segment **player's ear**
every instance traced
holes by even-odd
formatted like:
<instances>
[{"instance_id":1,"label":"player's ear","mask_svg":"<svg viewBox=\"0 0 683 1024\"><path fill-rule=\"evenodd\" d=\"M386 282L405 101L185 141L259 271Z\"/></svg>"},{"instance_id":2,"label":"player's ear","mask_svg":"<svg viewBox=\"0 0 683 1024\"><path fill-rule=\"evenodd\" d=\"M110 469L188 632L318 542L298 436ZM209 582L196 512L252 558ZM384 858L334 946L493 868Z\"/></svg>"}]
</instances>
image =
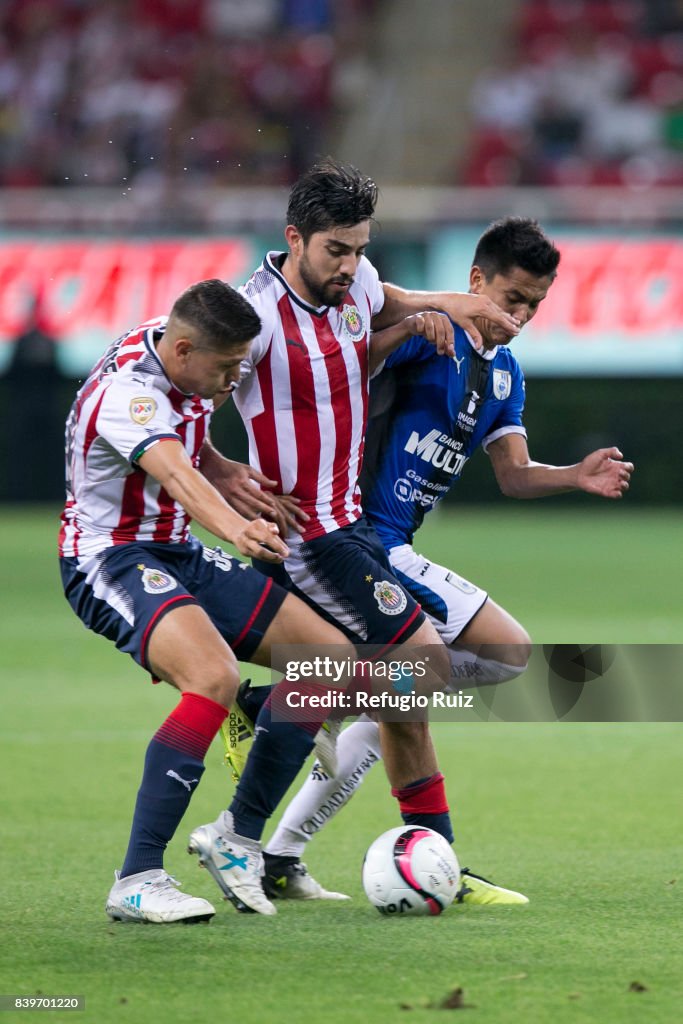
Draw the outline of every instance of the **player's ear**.
<instances>
[{"instance_id":1,"label":"player's ear","mask_svg":"<svg viewBox=\"0 0 683 1024\"><path fill-rule=\"evenodd\" d=\"M182 336L175 339L174 344L174 349L177 356L184 359L192 352L195 347L190 339L184 336Z\"/></svg>"},{"instance_id":2,"label":"player's ear","mask_svg":"<svg viewBox=\"0 0 683 1024\"><path fill-rule=\"evenodd\" d=\"M470 270L469 285L470 283L470 292L474 294L479 294L482 292L485 281L484 274L479 266L473 265Z\"/></svg>"},{"instance_id":3,"label":"player's ear","mask_svg":"<svg viewBox=\"0 0 683 1024\"><path fill-rule=\"evenodd\" d=\"M291 251L294 255L298 255L304 250L304 242L303 237L297 228L293 225L287 225L285 232L285 238Z\"/></svg>"}]
</instances>

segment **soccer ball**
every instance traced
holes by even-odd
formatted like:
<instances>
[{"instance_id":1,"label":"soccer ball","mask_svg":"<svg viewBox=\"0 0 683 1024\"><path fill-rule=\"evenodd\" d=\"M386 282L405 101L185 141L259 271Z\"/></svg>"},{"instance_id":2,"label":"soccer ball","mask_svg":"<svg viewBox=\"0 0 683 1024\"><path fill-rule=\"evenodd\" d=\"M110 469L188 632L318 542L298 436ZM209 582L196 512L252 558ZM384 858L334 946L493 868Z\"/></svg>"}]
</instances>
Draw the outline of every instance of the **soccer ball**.
<instances>
[{"instance_id":1,"label":"soccer ball","mask_svg":"<svg viewBox=\"0 0 683 1024\"><path fill-rule=\"evenodd\" d=\"M367 850L362 867L362 883L368 899L383 915L421 916L438 915L452 903L458 891L460 870L456 855L444 837L428 827L404 825L387 831L377 838Z\"/></svg>"}]
</instances>

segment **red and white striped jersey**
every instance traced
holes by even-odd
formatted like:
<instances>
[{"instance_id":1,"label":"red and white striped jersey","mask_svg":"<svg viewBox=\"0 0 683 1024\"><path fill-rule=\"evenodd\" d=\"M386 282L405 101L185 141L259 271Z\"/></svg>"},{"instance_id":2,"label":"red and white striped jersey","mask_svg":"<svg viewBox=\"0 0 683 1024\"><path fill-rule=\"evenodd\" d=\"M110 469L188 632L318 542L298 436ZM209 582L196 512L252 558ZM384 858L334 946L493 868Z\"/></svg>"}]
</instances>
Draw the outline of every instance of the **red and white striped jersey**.
<instances>
[{"instance_id":1,"label":"red and white striped jersey","mask_svg":"<svg viewBox=\"0 0 683 1024\"><path fill-rule=\"evenodd\" d=\"M284 254L271 252L241 291L257 310L263 325L243 365L243 376L233 396L248 431L251 465L278 482L279 492L299 497L303 509L310 517L303 540L308 540L346 526L361 516L359 480L368 409L370 320L384 305L384 293L376 271L366 257L360 259L354 282L340 307L312 307L290 288L280 270Z\"/></svg>"},{"instance_id":2,"label":"red and white striped jersey","mask_svg":"<svg viewBox=\"0 0 683 1024\"><path fill-rule=\"evenodd\" d=\"M182 393L170 382L156 353L155 343L162 336L168 318L164 317L149 321L117 340L105 353L79 391L68 418L66 432L66 478L67 494L59 540L60 556L87 557L113 545L137 541L182 542L188 537L189 516L161 485L137 466L137 461L146 450L163 439L179 440L196 466L213 409L213 401Z\"/></svg>"}]
</instances>

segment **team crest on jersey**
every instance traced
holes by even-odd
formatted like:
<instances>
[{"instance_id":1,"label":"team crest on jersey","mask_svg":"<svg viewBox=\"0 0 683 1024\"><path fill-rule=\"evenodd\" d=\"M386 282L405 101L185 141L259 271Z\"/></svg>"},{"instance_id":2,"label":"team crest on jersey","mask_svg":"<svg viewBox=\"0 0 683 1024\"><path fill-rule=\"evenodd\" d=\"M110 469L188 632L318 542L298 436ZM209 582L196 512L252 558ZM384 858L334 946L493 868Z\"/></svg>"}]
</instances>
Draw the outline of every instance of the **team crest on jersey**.
<instances>
[{"instance_id":1,"label":"team crest on jersey","mask_svg":"<svg viewBox=\"0 0 683 1024\"><path fill-rule=\"evenodd\" d=\"M344 305L341 310L342 326L343 333L354 342L360 341L366 335L365 325L361 314L356 306L352 305Z\"/></svg>"},{"instance_id":2,"label":"team crest on jersey","mask_svg":"<svg viewBox=\"0 0 683 1024\"><path fill-rule=\"evenodd\" d=\"M132 400L129 407L131 419L136 423L140 425L144 425L152 419L157 409L157 404L154 399L146 397L139 397Z\"/></svg>"},{"instance_id":3,"label":"team crest on jersey","mask_svg":"<svg viewBox=\"0 0 683 1024\"><path fill-rule=\"evenodd\" d=\"M138 569L142 569L142 582L144 591L149 594L162 594L171 591L177 587L177 581L170 575L160 570L146 567L138 565Z\"/></svg>"},{"instance_id":4,"label":"team crest on jersey","mask_svg":"<svg viewBox=\"0 0 683 1024\"><path fill-rule=\"evenodd\" d=\"M497 399L502 400L508 398L511 392L511 372L494 368L493 373L493 393Z\"/></svg>"},{"instance_id":5,"label":"team crest on jersey","mask_svg":"<svg viewBox=\"0 0 683 1024\"><path fill-rule=\"evenodd\" d=\"M379 608L382 613L389 615L397 615L405 610L407 603L407 596L399 586L387 580L374 582L374 596Z\"/></svg>"}]
</instances>

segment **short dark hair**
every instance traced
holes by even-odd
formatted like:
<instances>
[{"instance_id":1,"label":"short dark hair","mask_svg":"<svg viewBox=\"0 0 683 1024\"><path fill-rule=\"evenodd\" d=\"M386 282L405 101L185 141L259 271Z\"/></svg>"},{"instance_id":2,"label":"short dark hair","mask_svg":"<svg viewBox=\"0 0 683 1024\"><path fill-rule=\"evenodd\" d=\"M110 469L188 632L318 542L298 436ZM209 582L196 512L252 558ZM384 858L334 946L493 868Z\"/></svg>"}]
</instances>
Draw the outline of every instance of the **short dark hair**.
<instances>
[{"instance_id":1,"label":"short dark hair","mask_svg":"<svg viewBox=\"0 0 683 1024\"><path fill-rule=\"evenodd\" d=\"M378 187L372 179L361 174L355 167L342 165L330 157L316 164L298 179L291 189L287 210L287 223L296 227L306 242L313 233L332 227L350 227L373 217L378 195Z\"/></svg>"},{"instance_id":2,"label":"short dark hair","mask_svg":"<svg viewBox=\"0 0 683 1024\"><path fill-rule=\"evenodd\" d=\"M261 330L261 320L251 304L239 293L220 279L211 279L198 282L187 288L176 300L169 316L197 331L196 341L207 348L222 350L251 341Z\"/></svg>"},{"instance_id":3,"label":"short dark hair","mask_svg":"<svg viewBox=\"0 0 683 1024\"><path fill-rule=\"evenodd\" d=\"M473 258L473 266L479 267L489 282L497 273L506 274L514 267L518 267L537 277L549 276L554 277L560 260L560 253L544 232L536 220L519 217L507 217L494 222L490 225L478 241Z\"/></svg>"}]
</instances>

